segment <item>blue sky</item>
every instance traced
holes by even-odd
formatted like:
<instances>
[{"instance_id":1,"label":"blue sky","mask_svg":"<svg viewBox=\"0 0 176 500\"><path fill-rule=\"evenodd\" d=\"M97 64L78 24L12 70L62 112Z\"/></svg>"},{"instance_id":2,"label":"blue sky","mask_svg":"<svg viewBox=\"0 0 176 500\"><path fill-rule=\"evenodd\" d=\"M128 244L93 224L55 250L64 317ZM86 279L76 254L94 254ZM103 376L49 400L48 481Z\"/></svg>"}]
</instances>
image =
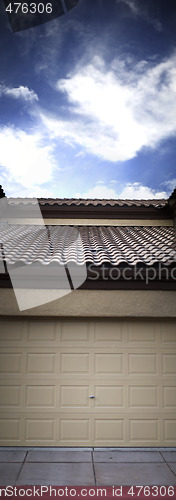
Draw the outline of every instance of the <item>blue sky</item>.
<instances>
[{"instance_id":1,"label":"blue sky","mask_svg":"<svg viewBox=\"0 0 176 500\"><path fill-rule=\"evenodd\" d=\"M169 197L176 184L176 0L109 0L80 0L76 7L63 16L40 26L16 33L12 31L2 3L0 7L0 180L7 196L110 198L156 198Z\"/></svg>"}]
</instances>

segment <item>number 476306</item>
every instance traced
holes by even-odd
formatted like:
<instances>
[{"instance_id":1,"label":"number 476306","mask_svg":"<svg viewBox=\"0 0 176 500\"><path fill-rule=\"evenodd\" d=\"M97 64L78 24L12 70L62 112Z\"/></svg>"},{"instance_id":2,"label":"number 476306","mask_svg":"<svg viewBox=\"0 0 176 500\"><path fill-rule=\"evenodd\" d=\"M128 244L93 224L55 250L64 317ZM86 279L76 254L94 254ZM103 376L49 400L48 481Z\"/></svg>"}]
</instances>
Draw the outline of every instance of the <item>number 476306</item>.
<instances>
[{"instance_id":1,"label":"number 476306","mask_svg":"<svg viewBox=\"0 0 176 500\"><path fill-rule=\"evenodd\" d=\"M131 486L127 493L132 497L135 496L135 498L141 496L142 498L147 497L155 497L160 499L162 497L168 499L168 497L173 497L175 492L174 487L175 486Z\"/></svg>"},{"instance_id":2,"label":"number 476306","mask_svg":"<svg viewBox=\"0 0 176 500\"><path fill-rule=\"evenodd\" d=\"M34 2L29 4L25 3L11 3L13 2L9 3L7 7L6 6L6 11L10 13L10 14L14 12L16 14L19 12L23 13L21 14L25 14L32 13L30 14L40 13L44 13L44 12L49 14L52 13L52 3L46 3L48 4L40 3L34 3Z\"/></svg>"}]
</instances>

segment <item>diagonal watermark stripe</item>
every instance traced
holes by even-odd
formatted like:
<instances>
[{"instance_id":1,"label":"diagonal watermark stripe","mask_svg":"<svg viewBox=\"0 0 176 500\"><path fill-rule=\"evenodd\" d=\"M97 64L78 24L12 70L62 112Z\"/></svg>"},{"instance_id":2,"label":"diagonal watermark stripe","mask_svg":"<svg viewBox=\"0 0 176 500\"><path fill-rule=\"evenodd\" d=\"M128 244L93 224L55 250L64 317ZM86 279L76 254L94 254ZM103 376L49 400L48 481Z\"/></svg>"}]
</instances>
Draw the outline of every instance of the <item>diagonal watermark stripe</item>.
<instances>
[{"instance_id":1,"label":"diagonal watermark stripe","mask_svg":"<svg viewBox=\"0 0 176 500\"><path fill-rule=\"evenodd\" d=\"M79 0L25 0L20 2L7 0L3 0L5 9L8 15L9 20L13 33L25 30L34 27L52 20L65 14L73 8L78 4Z\"/></svg>"},{"instance_id":2,"label":"diagonal watermark stripe","mask_svg":"<svg viewBox=\"0 0 176 500\"><path fill-rule=\"evenodd\" d=\"M0 260L0 266L2 269L3 264L7 267L20 311L32 308L60 298L70 293L83 284L87 276L84 252L81 238L77 228L68 226L46 227L43 220L38 201L37 199L19 200L17 204L13 199L9 199L5 198L0 199L0 241L1 245Z\"/></svg>"},{"instance_id":3,"label":"diagonal watermark stripe","mask_svg":"<svg viewBox=\"0 0 176 500\"><path fill-rule=\"evenodd\" d=\"M65 3L65 0L61 0L61 1L63 8L63 9L66 14L67 10Z\"/></svg>"}]
</instances>

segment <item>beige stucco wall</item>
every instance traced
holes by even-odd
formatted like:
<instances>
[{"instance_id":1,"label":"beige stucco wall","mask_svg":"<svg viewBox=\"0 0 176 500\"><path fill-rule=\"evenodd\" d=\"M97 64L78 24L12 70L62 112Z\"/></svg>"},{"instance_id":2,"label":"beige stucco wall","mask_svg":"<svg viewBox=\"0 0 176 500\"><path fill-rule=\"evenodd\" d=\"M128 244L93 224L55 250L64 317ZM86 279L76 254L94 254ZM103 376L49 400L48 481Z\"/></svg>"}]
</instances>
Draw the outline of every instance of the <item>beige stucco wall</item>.
<instances>
[{"instance_id":1,"label":"beige stucco wall","mask_svg":"<svg viewBox=\"0 0 176 500\"><path fill-rule=\"evenodd\" d=\"M20 312L16 300L13 289L0 289L0 316L35 317L75 317L83 318L90 317L95 318L100 317L123 318L127 317L152 318L176 318L176 291L128 290L76 290L61 298L40 306Z\"/></svg>"}]
</instances>

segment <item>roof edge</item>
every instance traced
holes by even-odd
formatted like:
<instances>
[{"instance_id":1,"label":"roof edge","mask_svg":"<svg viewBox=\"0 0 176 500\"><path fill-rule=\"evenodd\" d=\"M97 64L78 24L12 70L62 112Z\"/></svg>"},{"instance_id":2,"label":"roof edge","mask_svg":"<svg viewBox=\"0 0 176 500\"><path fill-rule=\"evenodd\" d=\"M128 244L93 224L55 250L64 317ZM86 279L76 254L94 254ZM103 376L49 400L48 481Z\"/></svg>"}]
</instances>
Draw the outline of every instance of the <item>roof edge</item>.
<instances>
[{"instance_id":1,"label":"roof edge","mask_svg":"<svg viewBox=\"0 0 176 500\"><path fill-rule=\"evenodd\" d=\"M174 220L176 217L176 187L169 198L168 203L171 214Z\"/></svg>"},{"instance_id":2,"label":"roof edge","mask_svg":"<svg viewBox=\"0 0 176 500\"><path fill-rule=\"evenodd\" d=\"M2 185L0 185L0 199L4 197L5 197L5 195L4 191L2 187Z\"/></svg>"}]
</instances>

